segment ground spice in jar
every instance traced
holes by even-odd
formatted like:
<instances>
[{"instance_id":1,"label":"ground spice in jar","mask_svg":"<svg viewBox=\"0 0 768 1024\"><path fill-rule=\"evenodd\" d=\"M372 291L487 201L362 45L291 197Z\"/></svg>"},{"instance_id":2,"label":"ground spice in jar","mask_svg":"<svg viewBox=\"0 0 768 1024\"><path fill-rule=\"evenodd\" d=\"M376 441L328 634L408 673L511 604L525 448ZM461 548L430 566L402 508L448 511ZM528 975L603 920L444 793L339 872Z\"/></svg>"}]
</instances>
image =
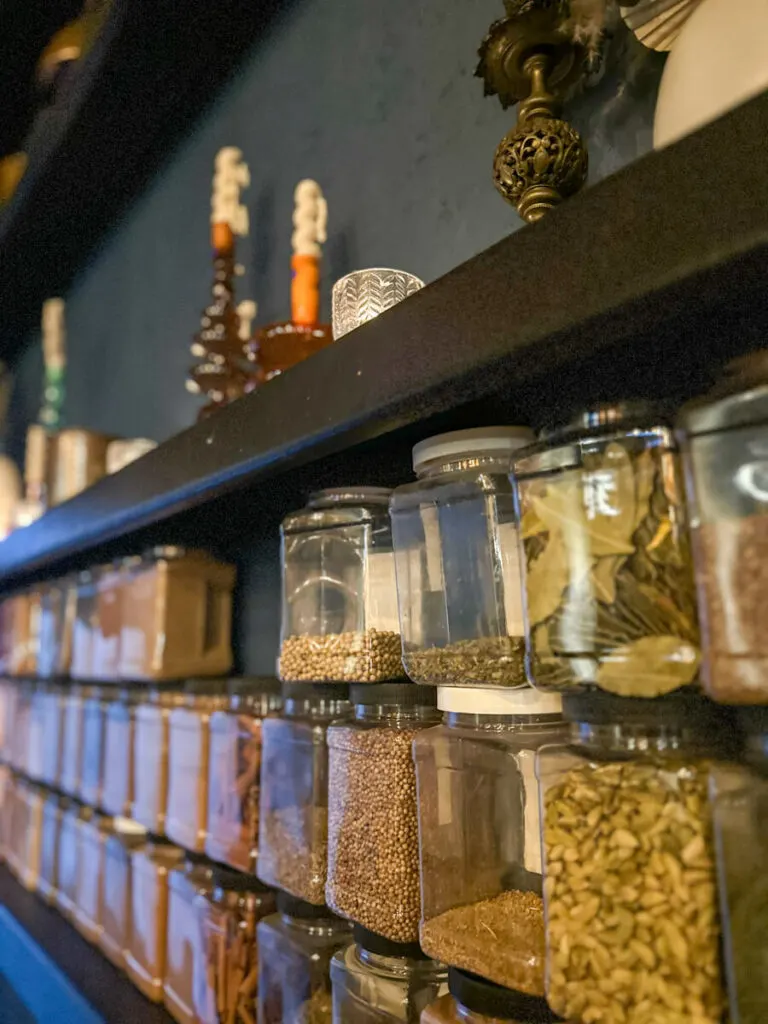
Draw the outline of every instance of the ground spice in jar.
<instances>
[{"instance_id":1,"label":"ground spice in jar","mask_svg":"<svg viewBox=\"0 0 768 1024\"><path fill-rule=\"evenodd\" d=\"M283 681L350 682L373 682L403 677L400 634L394 632L369 629L321 636L305 634L289 636L283 641L279 661L279 676Z\"/></svg>"},{"instance_id":2,"label":"ground spice in jar","mask_svg":"<svg viewBox=\"0 0 768 1024\"><path fill-rule=\"evenodd\" d=\"M501 985L535 996L544 995L544 965L545 947L543 903L540 896L532 892L508 891L476 903L456 907L422 923L420 933L421 946L425 953L435 959L481 976Z\"/></svg>"},{"instance_id":3,"label":"ground spice in jar","mask_svg":"<svg viewBox=\"0 0 768 1024\"><path fill-rule=\"evenodd\" d=\"M324 905L328 841L328 813L326 807L290 806L269 810L263 815L260 825L260 839L258 873L265 883L277 887L306 902L317 905Z\"/></svg>"},{"instance_id":4,"label":"ground spice in jar","mask_svg":"<svg viewBox=\"0 0 768 1024\"><path fill-rule=\"evenodd\" d=\"M485 637L455 642L442 647L409 650L405 659L409 676L419 683L442 685L451 683L465 685L521 687L528 685L525 668L525 645L522 637L505 636L501 637Z\"/></svg>"}]
</instances>

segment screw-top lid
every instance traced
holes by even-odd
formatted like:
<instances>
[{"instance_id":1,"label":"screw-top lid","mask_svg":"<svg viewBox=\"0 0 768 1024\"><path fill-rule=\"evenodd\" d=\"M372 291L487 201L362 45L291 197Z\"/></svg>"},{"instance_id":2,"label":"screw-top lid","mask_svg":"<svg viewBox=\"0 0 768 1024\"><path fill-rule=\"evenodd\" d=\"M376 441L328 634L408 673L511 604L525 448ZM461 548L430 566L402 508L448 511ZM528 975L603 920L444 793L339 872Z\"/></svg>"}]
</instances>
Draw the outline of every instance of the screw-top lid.
<instances>
[{"instance_id":1,"label":"screw-top lid","mask_svg":"<svg viewBox=\"0 0 768 1024\"><path fill-rule=\"evenodd\" d=\"M239 872L214 864L211 868L211 880L213 887L234 892L248 892L263 893L271 891L256 876Z\"/></svg>"},{"instance_id":2,"label":"screw-top lid","mask_svg":"<svg viewBox=\"0 0 768 1024\"><path fill-rule=\"evenodd\" d=\"M726 733L733 730L733 718L728 708L716 704L701 694L692 690L684 690L661 697L651 698L624 697L597 691L563 696L563 716L570 722L581 722L595 725L632 724L655 726L691 727Z\"/></svg>"},{"instance_id":3,"label":"screw-top lid","mask_svg":"<svg viewBox=\"0 0 768 1024\"><path fill-rule=\"evenodd\" d=\"M540 692L529 686L521 688L441 686L437 688L437 707L444 712L499 716L508 715L562 715L562 701L559 694Z\"/></svg>"},{"instance_id":4,"label":"screw-top lid","mask_svg":"<svg viewBox=\"0 0 768 1024\"><path fill-rule=\"evenodd\" d=\"M666 424L668 418L662 405L656 402L640 399L629 399L621 401L602 403L586 408L578 409L564 420L543 429L539 435L540 440L549 443L572 439L583 434L594 436L619 430L646 427L655 427Z\"/></svg>"},{"instance_id":5,"label":"screw-top lid","mask_svg":"<svg viewBox=\"0 0 768 1024\"><path fill-rule=\"evenodd\" d=\"M369 930L358 924L353 924L353 936L355 943L365 951L378 955L414 960L420 960L425 961L430 959L422 950L418 942L410 943L400 943L392 941L383 936Z\"/></svg>"},{"instance_id":6,"label":"screw-top lid","mask_svg":"<svg viewBox=\"0 0 768 1024\"><path fill-rule=\"evenodd\" d=\"M293 699L325 698L341 700L348 700L350 688L348 684L342 683L287 682L282 684L282 691L284 700Z\"/></svg>"},{"instance_id":7,"label":"screw-top lid","mask_svg":"<svg viewBox=\"0 0 768 1024\"><path fill-rule=\"evenodd\" d=\"M361 504L375 504L388 505L392 490L388 488L362 485L351 486L324 489L310 494L308 505L312 509L318 509L332 507L336 505Z\"/></svg>"},{"instance_id":8,"label":"screw-top lid","mask_svg":"<svg viewBox=\"0 0 768 1024\"><path fill-rule=\"evenodd\" d=\"M439 459L455 459L464 456L469 457L482 453L510 453L529 445L536 439L532 429L522 426L500 426L475 428L441 434L424 440L415 445L413 449L413 468L416 473L427 463Z\"/></svg>"},{"instance_id":9,"label":"screw-top lid","mask_svg":"<svg viewBox=\"0 0 768 1024\"><path fill-rule=\"evenodd\" d=\"M682 426L690 433L695 434L763 422L768 414L768 348L736 358L726 364L722 378L710 392L687 403L681 411L679 419Z\"/></svg>"},{"instance_id":10,"label":"screw-top lid","mask_svg":"<svg viewBox=\"0 0 768 1024\"><path fill-rule=\"evenodd\" d=\"M284 891L278 891L276 895L277 910L281 913L300 920L321 920L336 921L340 919L324 904L318 905L312 904L295 897Z\"/></svg>"},{"instance_id":11,"label":"screw-top lid","mask_svg":"<svg viewBox=\"0 0 768 1024\"><path fill-rule=\"evenodd\" d=\"M142 826L131 819L119 816L113 817L113 825L114 831L122 835L131 836L146 836L147 830Z\"/></svg>"},{"instance_id":12,"label":"screw-top lid","mask_svg":"<svg viewBox=\"0 0 768 1024\"><path fill-rule=\"evenodd\" d=\"M449 991L456 1001L465 1009L488 1017L530 1024L546 1024L563 1020L549 1008L545 998L532 996L502 987L470 973L449 966L448 977Z\"/></svg>"},{"instance_id":13,"label":"screw-top lid","mask_svg":"<svg viewBox=\"0 0 768 1024\"><path fill-rule=\"evenodd\" d=\"M245 697L280 694L283 686L277 678L269 676L255 676L253 677L242 677L230 678L227 683L227 691L230 697Z\"/></svg>"},{"instance_id":14,"label":"screw-top lid","mask_svg":"<svg viewBox=\"0 0 768 1024\"><path fill-rule=\"evenodd\" d=\"M435 690L433 686L415 684L410 682L394 683L360 684L355 684L350 687L350 702L355 705L384 705L406 707L436 707L437 702Z\"/></svg>"},{"instance_id":15,"label":"screw-top lid","mask_svg":"<svg viewBox=\"0 0 768 1024\"><path fill-rule=\"evenodd\" d=\"M227 693L229 682L226 678L214 677L209 678L198 678L190 679L184 682L183 687L185 695L190 696L215 696Z\"/></svg>"}]
</instances>

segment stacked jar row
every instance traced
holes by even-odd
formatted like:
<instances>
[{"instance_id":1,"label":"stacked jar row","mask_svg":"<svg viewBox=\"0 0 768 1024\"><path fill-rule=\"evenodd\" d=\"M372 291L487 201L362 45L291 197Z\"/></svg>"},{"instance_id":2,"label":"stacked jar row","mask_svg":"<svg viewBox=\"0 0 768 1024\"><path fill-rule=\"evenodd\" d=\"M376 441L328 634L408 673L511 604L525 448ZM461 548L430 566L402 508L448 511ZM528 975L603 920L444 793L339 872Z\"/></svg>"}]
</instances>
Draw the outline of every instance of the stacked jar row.
<instances>
[{"instance_id":1,"label":"stacked jar row","mask_svg":"<svg viewBox=\"0 0 768 1024\"><path fill-rule=\"evenodd\" d=\"M231 610L234 570L201 551L189 551L176 547L161 547L140 556L126 558L14 594L0 603L0 670L9 676L108 682L161 681L224 674L231 670Z\"/></svg>"}]
</instances>

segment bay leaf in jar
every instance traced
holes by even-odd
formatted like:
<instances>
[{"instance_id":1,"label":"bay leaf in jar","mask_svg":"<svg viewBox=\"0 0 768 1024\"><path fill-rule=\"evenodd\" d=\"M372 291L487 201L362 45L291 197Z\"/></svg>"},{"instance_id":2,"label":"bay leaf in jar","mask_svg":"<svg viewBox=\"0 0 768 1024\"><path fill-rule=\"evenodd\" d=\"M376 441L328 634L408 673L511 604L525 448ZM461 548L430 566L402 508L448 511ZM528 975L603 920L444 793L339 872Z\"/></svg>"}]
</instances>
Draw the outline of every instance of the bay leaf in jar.
<instances>
[{"instance_id":1,"label":"bay leaf in jar","mask_svg":"<svg viewBox=\"0 0 768 1024\"><path fill-rule=\"evenodd\" d=\"M700 659L699 651L691 644L676 636L653 635L643 637L629 644L616 648L602 660L598 668L596 681L601 688L616 695L625 696L637 695L637 690L642 689L644 697L658 697L688 685L695 677L698 670Z\"/></svg>"}]
</instances>

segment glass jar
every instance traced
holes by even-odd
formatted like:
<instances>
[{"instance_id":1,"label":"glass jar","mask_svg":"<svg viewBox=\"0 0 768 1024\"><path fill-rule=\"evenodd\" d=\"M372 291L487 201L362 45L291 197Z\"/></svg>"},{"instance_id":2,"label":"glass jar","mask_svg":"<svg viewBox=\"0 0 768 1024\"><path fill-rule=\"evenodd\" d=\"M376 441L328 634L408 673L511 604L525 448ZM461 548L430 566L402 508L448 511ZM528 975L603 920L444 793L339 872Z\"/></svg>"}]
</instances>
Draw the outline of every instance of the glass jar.
<instances>
[{"instance_id":1,"label":"glass jar","mask_svg":"<svg viewBox=\"0 0 768 1024\"><path fill-rule=\"evenodd\" d=\"M502 987L463 971L451 967L448 972L449 993L440 997L423 1011L419 1024L504 1024L546 1024L562 1020L551 1011L543 998L526 995Z\"/></svg>"},{"instance_id":2,"label":"glass jar","mask_svg":"<svg viewBox=\"0 0 768 1024\"><path fill-rule=\"evenodd\" d=\"M189 682L185 688L184 706L172 708L169 719L168 788L166 823L165 831L169 839L191 852L202 853L205 849L208 802L209 755L210 745L210 718L213 711L226 705L225 681L221 680Z\"/></svg>"},{"instance_id":3,"label":"glass jar","mask_svg":"<svg viewBox=\"0 0 768 1024\"><path fill-rule=\"evenodd\" d=\"M280 892L277 896L278 912L259 922L257 929L259 972L257 1007L257 1024L283 1024L288 1021L298 1024L331 1024L332 1010L330 987L330 962L336 950L348 943L350 937L349 926L330 913L326 907L310 905Z\"/></svg>"},{"instance_id":4,"label":"glass jar","mask_svg":"<svg viewBox=\"0 0 768 1024\"><path fill-rule=\"evenodd\" d=\"M420 931L421 947L429 956L530 995L544 995L544 919L542 895L539 788L535 773L536 752L544 745L563 741L567 735L559 696L528 690L474 689L440 687L437 702L444 715L443 724L419 734L413 743L418 790L422 917Z\"/></svg>"},{"instance_id":5,"label":"glass jar","mask_svg":"<svg viewBox=\"0 0 768 1024\"><path fill-rule=\"evenodd\" d=\"M220 563L204 552L174 547L158 547L147 553L137 566L129 565L121 595L122 624L120 640L119 677L129 681L149 680L165 681L197 676L225 675L232 667L231 634L232 594L235 578L235 568Z\"/></svg>"},{"instance_id":6,"label":"glass jar","mask_svg":"<svg viewBox=\"0 0 768 1024\"><path fill-rule=\"evenodd\" d=\"M72 634L72 648L70 674L73 679L85 681L94 679L93 666L93 655L94 639L97 628L97 581L101 569L82 571L77 575L75 607L75 615Z\"/></svg>"},{"instance_id":7,"label":"glass jar","mask_svg":"<svg viewBox=\"0 0 768 1024\"><path fill-rule=\"evenodd\" d=\"M101 807L101 802L105 757L106 708L116 697L113 689L105 687L89 687L83 689L83 712L82 755L79 794L81 800L95 808Z\"/></svg>"},{"instance_id":8,"label":"glass jar","mask_svg":"<svg viewBox=\"0 0 768 1024\"><path fill-rule=\"evenodd\" d=\"M766 457L768 441L768 350L738 358L726 367L723 379L710 394L684 408L681 419L688 436L685 445L688 491L704 649L703 678L709 693L716 700L730 704L768 704L768 640L764 634L761 611L768 596L768 580L763 582L761 568L768 553L768 483Z\"/></svg>"},{"instance_id":9,"label":"glass jar","mask_svg":"<svg viewBox=\"0 0 768 1024\"><path fill-rule=\"evenodd\" d=\"M110 565L105 565L99 570L96 581L94 630L92 636L91 672L94 679L101 681L115 681L118 677L120 655L121 615L121 591L124 578L122 568L123 560L119 559Z\"/></svg>"},{"instance_id":10,"label":"glass jar","mask_svg":"<svg viewBox=\"0 0 768 1024\"><path fill-rule=\"evenodd\" d=\"M130 928L125 957L125 968L130 979L149 1000L159 1003L163 1001L167 956L168 920L168 891L169 873L184 860L184 852L168 843L152 842L131 850Z\"/></svg>"},{"instance_id":11,"label":"glass jar","mask_svg":"<svg viewBox=\"0 0 768 1024\"><path fill-rule=\"evenodd\" d=\"M184 691L175 690L152 690L146 703L141 703L136 707L134 729L133 802L132 818L153 834L160 836L164 835L166 818L168 782L169 719L172 708L184 705Z\"/></svg>"},{"instance_id":12,"label":"glass jar","mask_svg":"<svg viewBox=\"0 0 768 1024\"><path fill-rule=\"evenodd\" d=\"M195 1008L196 991L205 984L206 962L201 913L198 897L204 898L213 891L213 874L210 864L187 860L172 869L168 877L168 901L167 954L164 981L164 1004L171 1016L180 1024L199 1024Z\"/></svg>"},{"instance_id":13,"label":"glass jar","mask_svg":"<svg viewBox=\"0 0 768 1024\"><path fill-rule=\"evenodd\" d=\"M258 848L259 799L262 755L262 720L268 713L281 709L282 701L279 682L271 678L231 680L228 686L228 706L210 714L210 743L208 789L208 812L204 852L212 859L247 873L255 873Z\"/></svg>"},{"instance_id":14,"label":"glass jar","mask_svg":"<svg viewBox=\"0 0 768 1024\"><path fill-rule=\"evenodd\" d=\"M72 685L66 688L63 703L63 734L60 783L61 789L70 796L76 796L80 790L83 756L84 689L78 685Z\"/></svg>"},{"instance_id":15,"label":"glass jar","mask_svg":"<svg viewBox=\"0 0 768 1024\"><path fill-rule=\"evenodd\" d=\"M282 616L279 676L286 681L353 682L377 682L403 676L396 596L395 572L390 523L388 513L389 489L371 487L325 490L311 496L307 508L285 517L281 526L282 594Z\"/></svg>"},{"instance_id":16,"label":"glass jar","mask_svg":"<svg viewBox=\"0 0 768 1024\"><path fill-rule=\"evenodd\" d=\"M40 678L49 679L63 678L69 676L71 667L73 630L76 612L77 594L77 577L68 576L44 586L41 592L38 661L37 671Z\"/></svg>"},{"instance_id":17,"label":"glass jar","mask_svg":"<svg viewBox=\"0 0 768 1024\"><path fill-rule=\"evenodd\" d=\"M417 945L409 949L388 941L357 926L354 930L355 941L335 953L330 965L334 1024L388 1024L394 1022L417 1024L423 1009L437 997L447 992L447 968L425 957Z\"/></svg>"},{"instance_id":18,"label":"glass jar","mask_svg":"<svg viewBox=\"0 0 768 1024\"><path fill-rule=\"evenodd\" d=\"M65 700L63 687L48 684L41 689L40 698L42 705L42 758L40 779L46 785L56 789L60 788L63 749Z\"/></svg>"},{"instance_id":19,"label":"glass jar","mask_svg":"<svg viewBox=\"0 0 768 1024\"><path fill-rule=\"evenodd\" d=\"M43 808L41 837L40 872L37 888L38 893L49 903L55 903L58 886L58 856L63 810L66 806L66 800L54 793L49 793L45 798Z\"/></svg>"},{"instance_id":20,"label":"glass jar","mask_svg":"<svg viewBox=\"0 0 768 1024\"><path fill-rule=\"evenodd\" d=\"M131 888L131 867L130 856L132 851L146 846L146 831L130 819L117 817L113 821L113 831L107 833L105 839L102 927L99 938L100 949L121 970L125 967L125 956L130 934Z\"/></svg>"},{"instance_id":21,"label":"glass jar","mask_svg":"<svg viewBox=\"0 0 768 1024\"><path fill-rule=\"evenodd\" d=\"M420 732L439 722L435 688L406 683L353 685L350 694L355 716L332 725L327 734L329 753L328 865L325 893L327 906L336 913L396 943L412 943L418 940L420 909L418 831L415 772L412 754L413 742Z\"/></svg>"},{"instance_id":22,"label":"glass jar","mask_svg":"<svg viewBox=\"0 0 768 1024\"><path fill-rule=\"evenodd\" d=\"M396 488L390 504L405 669L414 681L434 684L527 687L518 528L514 494L510 474L514 452L534 441L532 431L522 427L496 427L465 430L433 437L414 446L413 465L418 481Z\"/></svg>"},{"instance_id":23,"label":"glass jar","mask_svg":"<svg viewBox=\"0 0 768 1024\"><path fill-rule=\"evenodd\" d=\"M195 1009L200 1024L219 1024L223 1021L235 1024L253 1024L258 987L258 960L256 929L259 921L276 910L274 893L259 884L253 877L213 867L213 888L199 897L204 949L204 965L195 994Z\"/></svg>"},{"instance_id":24,"label":"glass jar","mask_svg":"<svg viewBox=\"0 0 768 1024\"><path fill-rule=\"evenodd\" d=\"M42 683L32 684L31 691L28 732L24 766L25 774L34 781L42 781L43 769L43 763L45 755L44 737L47 684Z\"/></svg>"},{"instance_id":25,"label":"glass jar","mask_svg":"<svg viewBox=\"0 0 768 1024\"><path fill-rule=\"evenodd\" d=\"M324 905L327 864L328 826L328 753L326 735L329 724L349 712L348 687L342 684L299 684L285 684L283 690L284 710L265 718L262 725L263 750L259 822L258 876L264 884L284 890L299 899L318 905Z\"/></svg>"},{"instance_id":26,"label":"glass jar","mask_svg":"<svg viewBox=\"0 0 768 1024\"><path fill-rule=\"evenodd\" d=\"M78 846L79 858L76 893L76 903L73 923L87 941L98 945L103 925L104 882L107 835L113 832L112 820L99 814L93 814L90 818L80 820Z\"/></svg>"},{"instance_id":27,"label":"glass jar","mask_svg":"<svg viewBox=\"0 0 768 1024\"><path fill-rule=\"evenodd\" d=\"M13 819L15 862L17 878L30 891L36 891L40 871L44 792L40 787L19 779L16 785L16 796Z\"/></svg>"},{"instance_id":28,"label":"glass jar","mask_svg":"<svg viewBox=\"0 0 768 1024\"><path fill-rule=\"evenodd\" d=\"M587 411L563 429L546 434L541 444L521 456L513 468L518 481L524 562L529 674L535 686L572 692L594 688L624 697L652 698L698 682L700 651L693 576L681 469L672 431L659 424L651 407L628 403Z\"/></svg>"},{"instance_id":29,"label":"glass jar","mask_svg":"<svg viewBox=\"0 0 768 1024\"><path fill-rule=\"evenodd\" d=\"M115 700L107 700L104 711L104 756L101 802L104 811L112 815L123 817L130 817L133 800L134 746L135 709L145 695L142 687L128 687L121 689Z\"/></svg>"},{"instance_id":30,"label":"glass jar","mask_svg":"<svg viewBox=\"0 0 768 1024\"><path fill-rule=\"evenodd\" d=\"M76 908L79 867L79 847L80 833L79 824L81 819L87 819L92 813L91 809L82 807L74 801L65 800L60 828L57 865L58 871L58 885L55 897L56 906L65 917L72 920Z\"/></svg>"},{"instance_id":31,"label":"glass jar","mask_svg":"<svg viewBox=\"0 0 768 1024\"><path fill-rule=\"evenodd\" d=\"M720 1024L726 1000L720 973L720 930L707 782L708 765L724 752L723 740L734 733L728 714L694 693L685 692L659 700L627 699L608 695L571 697L564 700L564 713L571 723L570 745L542 749L537 762L542 794L545 920L547 946L546 989L549 1005L573 1024L619 1020L626 1024Z\"/></svg>"}]
</instances>

